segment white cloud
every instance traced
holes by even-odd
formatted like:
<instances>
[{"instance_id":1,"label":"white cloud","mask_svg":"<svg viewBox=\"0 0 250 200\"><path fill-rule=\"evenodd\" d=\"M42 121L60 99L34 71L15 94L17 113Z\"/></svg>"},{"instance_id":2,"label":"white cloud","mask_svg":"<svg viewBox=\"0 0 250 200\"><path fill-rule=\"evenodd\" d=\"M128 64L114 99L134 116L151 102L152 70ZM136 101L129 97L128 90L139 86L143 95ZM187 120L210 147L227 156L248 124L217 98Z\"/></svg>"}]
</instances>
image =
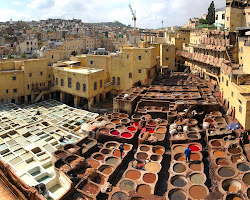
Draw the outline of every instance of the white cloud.
<instances>
[{"instance_id":1,"label":"white cloud","mask_svg":"<svg viewBox=\"0 0 250 200\"><path fill-rule=\"evenodd\" d=\"M10 3L14 5L16 6L21 5L21 2L17 1L14 1Z\"/></svg>"},{"instance_id":2,"label":"white cloud","mask_svg":"<svg viewBox=\"0 0 250 200\"><path fill-rule=\"evenodd\" d=\"M35 19L37 20L51 18L57 18L70 19L75 18L80 19L84 22L95 22L112 21L117 20L125 24L132 24L133 26L132 16L129 9L128 4L131 3L133 9L136 10L137 20L137 27L146 28L156 28L161 27L161 21L164 20L164 26L184 25L189 18L196 17L200 17L206 12L212 0L137 0L90 0L86 1L80 0L34 0L27 4L22 10L21 6L19 11L12 8L7 11L2 9L3 11L0 16L0 21L8 19L12 17L15 20L30 20ZM225 6L225 0L215 0L215 4L216 8ZM17 5L19 1L13 1L11 5Z\"/></svg>"}]
</instances>

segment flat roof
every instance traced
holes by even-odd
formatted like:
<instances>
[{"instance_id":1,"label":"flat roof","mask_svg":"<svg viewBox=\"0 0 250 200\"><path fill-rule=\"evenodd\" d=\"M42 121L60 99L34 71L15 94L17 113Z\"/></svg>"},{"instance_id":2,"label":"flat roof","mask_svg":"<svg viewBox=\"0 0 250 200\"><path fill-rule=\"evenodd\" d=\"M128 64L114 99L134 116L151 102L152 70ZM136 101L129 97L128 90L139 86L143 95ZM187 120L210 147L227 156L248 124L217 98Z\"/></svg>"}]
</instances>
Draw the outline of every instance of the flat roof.
<instances>
[{"instance_id":1,"label":"flat roof","mask_svg":"<svg viewBox=\"0 0 250 200\"><path fill-rule=\"evenodd\" d=\"M90 74L98 72L103 71L103 69L92 68L82 67L59 67L56 69L61 70L62 70L75 73L88 74Z\"/></svg>"}]
</instances>

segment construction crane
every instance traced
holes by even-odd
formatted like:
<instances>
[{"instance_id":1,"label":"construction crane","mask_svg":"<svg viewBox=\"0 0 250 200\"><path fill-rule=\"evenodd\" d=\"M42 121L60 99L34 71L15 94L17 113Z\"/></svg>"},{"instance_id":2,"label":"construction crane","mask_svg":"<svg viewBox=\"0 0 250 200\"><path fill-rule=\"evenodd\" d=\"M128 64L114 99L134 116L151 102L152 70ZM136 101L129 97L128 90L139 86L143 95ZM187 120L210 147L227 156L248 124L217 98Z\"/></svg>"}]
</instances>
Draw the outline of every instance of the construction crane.
<instances>
[{"instance_id":1,"label":"construction crane","mask_svg":"<svg viewBox=\"0 0 250 200\"><path fill-rule=\"evenodd\" d=\"M134 44L136 44L136 14L135 16L136 12L137 11L133 11L131 4L129 4L129 7L131 11L133 17L132 20L134 20Z\"/></svg>"}]
</instances>

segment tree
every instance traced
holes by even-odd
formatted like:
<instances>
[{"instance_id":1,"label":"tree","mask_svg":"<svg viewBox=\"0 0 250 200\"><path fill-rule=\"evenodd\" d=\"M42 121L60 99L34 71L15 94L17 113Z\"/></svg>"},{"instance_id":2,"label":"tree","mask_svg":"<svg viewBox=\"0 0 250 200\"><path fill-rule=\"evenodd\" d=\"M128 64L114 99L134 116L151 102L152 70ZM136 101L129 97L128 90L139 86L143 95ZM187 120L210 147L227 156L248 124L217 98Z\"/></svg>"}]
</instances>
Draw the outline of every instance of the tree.
<instances>
[{"instance_id":1,"label":"tree","mask_svg":"<svg viewBox=\"0 0 250 200\"><path fill-rule=\"evenodd\" d=\"M36 59L37 57L38 59L38 54L34 53L32 56L32 58Z\"/></svg>"},{"instance_id":2,"label":"tree","mask_svg":"<svg viewBox=\"0 0 250 200\"><path fill-rule=\"evenodd\" d=\"M207 23L211 25L215 23L215 10L214 1L212 1L208 9L208 14L206 18L207 22Z\"/></svg>"},{"instance_id":3,"label":"tree","mask_svg":"<svg viewBox=\"0 0 250 200\"><path fill-rule=\"evenodd\" d=\"M21 55L22 58L26 58L26 54L24 53L22 54Z\"/></svg>"},{"instance_id":4,"label":"tree","mask_svg":"<svg viewBox=\"0 0 250 200\"><path fill-rule=\"evenodd\" d=\"M204 24L208 24L207 20L202 18L200 20L199 18L199 23Z\"/></svg>"},{"instance_id":5,"label":"tree","mask_svg":"<svg viewBox=\"0 0 250 200\"><path fill-rule=\"evenodd\" d=\"M10 54L8 54L7 58L10 59L15 57Z\"/></svg>"}]
</instances>

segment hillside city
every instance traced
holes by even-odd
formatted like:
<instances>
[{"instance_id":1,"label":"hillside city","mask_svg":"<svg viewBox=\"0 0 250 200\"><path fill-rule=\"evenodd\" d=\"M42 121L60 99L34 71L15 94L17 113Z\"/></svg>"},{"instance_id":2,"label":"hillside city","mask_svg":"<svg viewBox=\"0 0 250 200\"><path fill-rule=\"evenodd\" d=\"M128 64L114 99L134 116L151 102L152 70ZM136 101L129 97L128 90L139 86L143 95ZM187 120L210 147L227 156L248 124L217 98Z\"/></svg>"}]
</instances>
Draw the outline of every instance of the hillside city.
<instances>
[{"instance_id":1,"label":"hillside city","mask_svg":"<svg viewBox=\"0 0 250 200\"><path fill-rule=\"evenodd\" d=\"M137 17L133 5L127 7L132 17L131 26L118 21L88 23L80 19L59 19L52 18L37 20L9 20L0 23L0 199L11 200L165 200L192 200L196 199L215 200L250 200L250 35L250 0L223 0L225 6L216 8L214 1L209 2L208 12L199 17L189 11L189 21L179 26L164 27L164 21L161 22L162 27L157 29L136 27Z\"/></svg>"}]
</instances>

